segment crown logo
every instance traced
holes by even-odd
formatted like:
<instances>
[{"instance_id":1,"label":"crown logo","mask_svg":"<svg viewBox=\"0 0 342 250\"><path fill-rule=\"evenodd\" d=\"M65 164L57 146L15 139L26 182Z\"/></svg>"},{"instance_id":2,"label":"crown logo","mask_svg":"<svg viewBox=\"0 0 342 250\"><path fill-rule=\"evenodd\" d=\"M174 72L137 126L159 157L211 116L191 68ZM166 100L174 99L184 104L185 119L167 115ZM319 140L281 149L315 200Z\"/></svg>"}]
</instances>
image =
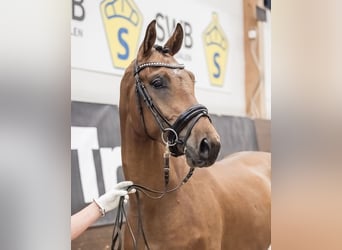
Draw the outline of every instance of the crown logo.
<instances>
[{"instance_id":1,"label":"crown logo","mask_svg":"<svg viewBox=\"0 0 342 250\"><path fill-rule=\"evenodd\" d=\"M136 5L133 0L104 0L100 5L100 9L109 48L112 60L113 66L120 69L125 69L135 57L142 25L142 14Z\"/></svg>"},{"instance_id":2,"label":"crown logo","mask_svg":"<svg viewBox=\"0 0 342 250\"><path fill-rule=\"evenodd\" d=\"M211 84L217 86L223 86L227 60L229 46L228 41L219 23L217 14L213 12L211 21L203 33L203 40L209 76Z\"/></svg>"}]
</instances>

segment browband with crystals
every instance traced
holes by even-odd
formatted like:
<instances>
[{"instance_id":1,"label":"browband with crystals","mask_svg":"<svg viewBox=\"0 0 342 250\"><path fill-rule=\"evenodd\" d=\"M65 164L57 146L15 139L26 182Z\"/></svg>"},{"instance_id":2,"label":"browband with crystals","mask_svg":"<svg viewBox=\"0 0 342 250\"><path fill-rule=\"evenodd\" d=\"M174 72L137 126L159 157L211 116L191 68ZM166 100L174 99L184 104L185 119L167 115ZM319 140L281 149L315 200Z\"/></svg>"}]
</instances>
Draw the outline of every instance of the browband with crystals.
<instances>
[{"instance_id":1,"label":"browband with crystals","mask_svg":"<svg viewBox=\"0 0 342 250\"><path fill-rule=\"evenodd\" d=\"M183 69L186 67L182 64L171 64L159 62L147 62L136 66L135 71L135 75L141 71L143 69L147 67L163 67L175 69Z\"/></svg>"}]
</instances>

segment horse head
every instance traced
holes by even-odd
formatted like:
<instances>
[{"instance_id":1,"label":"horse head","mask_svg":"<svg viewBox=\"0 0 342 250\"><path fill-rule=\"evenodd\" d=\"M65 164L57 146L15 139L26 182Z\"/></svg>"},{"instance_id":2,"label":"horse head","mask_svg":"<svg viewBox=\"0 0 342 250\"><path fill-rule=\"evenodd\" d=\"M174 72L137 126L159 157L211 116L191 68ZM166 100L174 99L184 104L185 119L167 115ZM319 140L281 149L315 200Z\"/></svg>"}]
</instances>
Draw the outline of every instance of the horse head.
<instances>
[{"instance_id":1,"label":"horse head","mask_svg":"<svg viewBox=\"0 0 342 250\"><path fill-rule=\"evenodd\" d=\"M174 55L180 50L183 39L183 30L181 25L177 24L174 32L164 46L155 45L156 37L156 21L154 20L148 25L144 39L139 49L137 57L126 70L121 82L120 103L120 115L121 121L125 121L120 126L131 126L136 136L144 140L150 140L157 141L168 146L173 156L178 156L185 155L187 163L191 167L206 167L211 165L216 161L220 148L220 143L219 136L212 124L207 109L202 105L198 104L194 91L195 78L194 74L187 70L175 60Z\"/></svg>"}]
</instances>

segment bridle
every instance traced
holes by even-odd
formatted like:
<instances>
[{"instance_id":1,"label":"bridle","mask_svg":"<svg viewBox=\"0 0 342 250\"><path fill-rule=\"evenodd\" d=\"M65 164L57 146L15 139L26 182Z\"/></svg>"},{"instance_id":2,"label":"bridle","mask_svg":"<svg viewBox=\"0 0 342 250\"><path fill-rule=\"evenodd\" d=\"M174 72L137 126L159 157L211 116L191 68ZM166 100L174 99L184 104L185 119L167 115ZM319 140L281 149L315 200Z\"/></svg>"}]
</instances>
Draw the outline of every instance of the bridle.
<instances>
[{"instance_id":1,"label":"bridle","mask_svg":"<svg viewBox=\"0 0 342 250\"><path fill-rule=\"evenodd\" d=\"M138 98L140 113L143 123L145 132L151 139L155 140L149 135L147 131L142 107L141 102L141 97L146 105L148 107L157 123L162 133L161 137L164 143L169 145L169 149L172 156L177 157L185 154L186 146L185 148L186 142L190 135L192 129L200 118L204 116L210 119L207 108L201 104L197 104L189 108L181 114L179 116L173 124L171 125L159 109L154 103L145 86L139 76L139 72L148 67L162 67L174 69L184 69L184 64L170 64L159 62L149 62L138 65L137 59L135 62L135 69L134 74L136 82L136 91ZM189 124L190 123L184 137L182 139L180 136L181 131ZM182 150L179 150L179 146L181 146Z\"/></svg>"},{"instance_id":2,"label":"bridle","mask_svg":"<svg viewBox=\"0 0 342 250\"><path fill-rule=\"evenodd\" d=\"M171 64L159 62L147 62L139 65L136 58L134 74L136 90L139 106L140 114L146 135L153 140L156 140L150 136L146 128L145 120L141 100L142 99L153 115L161 131L161 138L165 145L165 151L163 156L164 160L164 191L155 190L138 184L131 185L128 190L137 189L136 195L137 201L138 219L137 228L141 231L146 249L150 249L142 224L142 218L140 206L140 201L139 190L151 199L160 199L166 194L177 190L191 178L195 168L191 167L188 173L176 187L168 189L169 179L169 161L170 155L177 157L185 154L186 148L186 143L191 133L192 129L201 117L207 117L211 121L206 107L200 104L197 104L189 108L179 115L179 116L173 124L168 121L153 101L139 75L142 70L149 67L161 67L173 69L184 69L184 64ZM127 218L124 205L124 198L121 197L118 205L117 214L114 224L111 249L122 249L122 226L125 218L127 227L132 238L134 249L136 249L138 240L135 237L131 226ZM156 45L154 46L159 52L166 53L168 52L167 48ZM181 137L180 134L186 127L187 125L188 127L185 133L185 136Z\"/></svg>"}]
</instances>

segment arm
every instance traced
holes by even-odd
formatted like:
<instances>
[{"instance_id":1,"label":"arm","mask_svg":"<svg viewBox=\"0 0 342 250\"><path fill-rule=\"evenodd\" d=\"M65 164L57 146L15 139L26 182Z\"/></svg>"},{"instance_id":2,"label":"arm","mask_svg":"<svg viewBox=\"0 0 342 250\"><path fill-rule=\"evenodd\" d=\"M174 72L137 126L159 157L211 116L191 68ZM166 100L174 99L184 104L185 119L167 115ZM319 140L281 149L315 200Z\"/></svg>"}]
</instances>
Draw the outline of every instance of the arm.
<instances>
[{"instance_id":1,"label":"arm","mask_svg":"<svg viewBox=\"0 0 342 250\"><path fill-rule=\"evenodd\" d=\"M102 215L100 211L98 206L93 201L92 203L80 211L75 214L71 216L71 240L75 239L76 238L82 233L91 225L101 217Z\"/></svg>"},{"instance_id":2,"label":"arm","mask_svg":"<svg viewBox=\"0 0 342 250\"><path fill-rule=\"evenodd\" d=\"M77 237L87 229L91 225L101 217L105 215L105 213L110 211L117 207L119 202L120 196L126 196L128 200L128 196L127 188L133 184L131 181L124 181L117 184L109 191L93 201L93 202L83 209L75 214L71 216L71 241ZM130 193L136 192L133 189Z\"/></svg>"}]
</instances>

